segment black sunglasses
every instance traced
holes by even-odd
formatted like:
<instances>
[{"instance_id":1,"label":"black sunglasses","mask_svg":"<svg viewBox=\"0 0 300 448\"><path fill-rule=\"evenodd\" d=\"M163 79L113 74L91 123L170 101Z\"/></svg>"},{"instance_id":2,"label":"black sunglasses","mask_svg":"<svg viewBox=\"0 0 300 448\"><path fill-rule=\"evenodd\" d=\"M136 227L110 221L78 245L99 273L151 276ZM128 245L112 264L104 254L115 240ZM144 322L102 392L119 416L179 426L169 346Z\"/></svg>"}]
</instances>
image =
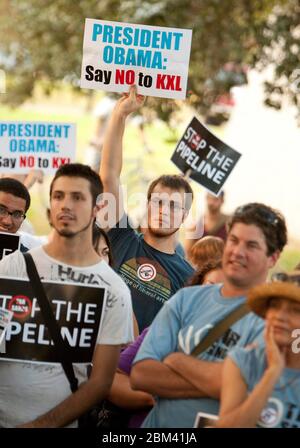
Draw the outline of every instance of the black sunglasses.
<instances>
[{"instance_id":1,"label":"black sunglasses","mask_svg":"<svg viewBox=\"0 0 300 448\"><path fill-rule=\"evenodd\" d=\"M278 273L274 273L271 277L271 281L274 282L278 281L283 282L287 282L296 284L300 286L300 273L298 274L288 274L284 272L276 272Z\"/></svg>"},{"instance_id":2,"label":"black sunglasses","mask_svg":"<svg viewBox=\"0 0 300 448\"><path fill-rule=\"evenodd\" d=\"M242 216L246 213L251 211L264 220L270 224L276 227L279 222L279 218L278 217L273 211L259 206L251 205L245 205L237 208L234 213L234 217Z\"/></svg>"}]
</instances>

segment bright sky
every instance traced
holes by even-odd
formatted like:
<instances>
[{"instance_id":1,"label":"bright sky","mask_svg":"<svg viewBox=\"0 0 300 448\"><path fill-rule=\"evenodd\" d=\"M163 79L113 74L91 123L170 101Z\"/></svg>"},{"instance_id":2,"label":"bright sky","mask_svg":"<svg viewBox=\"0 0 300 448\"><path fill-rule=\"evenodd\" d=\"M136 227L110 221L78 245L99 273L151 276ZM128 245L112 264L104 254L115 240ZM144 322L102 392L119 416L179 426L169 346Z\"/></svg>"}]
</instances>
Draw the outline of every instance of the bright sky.
<instances>
[{"instance_id":1,"label":"bright sky","mask_svg":"<svg viewBox=\"0 0 300 448\"><path fill-rule=\"evenodd\" d=\"M230 213L236 206L249 202L256 201L265 203L279 209L286 217L290 235L300 240L300 129L296 124L294 108L286 106L280 111L263 106L263 75L251 71L249 75L249 85L235 89L236 104L229 122L222 137L223 140L237 150L243 154L225 186L226 196L226 210Z\"/></svg>"}]
</instances>

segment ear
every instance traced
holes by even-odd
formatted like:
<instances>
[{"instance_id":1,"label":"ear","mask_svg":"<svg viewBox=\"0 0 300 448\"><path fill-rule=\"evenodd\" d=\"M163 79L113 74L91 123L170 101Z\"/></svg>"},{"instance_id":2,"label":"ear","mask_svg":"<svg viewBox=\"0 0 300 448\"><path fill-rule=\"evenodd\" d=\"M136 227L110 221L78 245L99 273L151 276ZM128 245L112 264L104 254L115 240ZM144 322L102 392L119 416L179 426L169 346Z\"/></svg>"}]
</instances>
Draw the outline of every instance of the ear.
<instances>
[{"instance_id":1,"label":"ear","mask_svg":"<svg viewBox=\"0 0 300 448\"><path fill-rule=\"evenodd\" d=\"M269 256L269 268L270 268L274 267L278 260L281 254L282 253L278 250L277 249L274 253Z\"/></svg>"},{"instance_id":2,"label":"ear","mask_svg":"<svg viewBox=\"0 0 300 448\"><path fill-rule=\"evenodd\" d=\"M52 226L53 228L51 216L51 212L50 208L47 208L46 213L48 222L51 228Z\"/></svg>"}]
</instances>

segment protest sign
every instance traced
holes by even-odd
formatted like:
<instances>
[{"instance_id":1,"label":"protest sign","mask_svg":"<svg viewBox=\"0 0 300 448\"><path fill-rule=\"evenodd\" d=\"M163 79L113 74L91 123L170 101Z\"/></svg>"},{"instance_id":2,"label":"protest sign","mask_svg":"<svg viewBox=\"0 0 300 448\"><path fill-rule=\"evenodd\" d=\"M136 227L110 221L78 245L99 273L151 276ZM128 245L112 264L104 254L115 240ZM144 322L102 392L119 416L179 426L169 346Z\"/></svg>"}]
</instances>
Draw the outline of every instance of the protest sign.
<instances>
[{"instance_id":1,"label":"protest sign","mask_svg":"<svg viewBox=\"0 0 300 448\"><path fill-rule=\"evenodd\" d=\"M192 31L184 29L149 26L141 24L134 24L86 19L84 36L81 81L81 88L99 89L114 92L128 92L130 85L137 84L138 94L167 98L185 99L186 95L189 61L191 45Z\"/></svg>"},{"instance_id":2,"label":"protest sign","mask_svg":"<svg viewBox=\"0 0 300 448\"><path fill-rule=\"evenodd\" d=\"M171 159L174 164L184 173L189 172L189 177L203 186L212 193L216 195L220 192L240 157L242 155L227 145L210 132L205 126L200 123L198 119L194 117L189 125L180 141L179 141Z\"/></svg>"},{"instance_id":3,"label":"protest sign","mask_svg":"<svg viewBox=\"0 0 300 448\"><path fill-rule=\"evenodd\" d=\"M61 330L61 335L69 345L71 362L82 363L91 363L93 353L102 319L105 302L105 288L93 286L84 286L72 283L46 281L43 285L55 317ZM13 313L12 319L6 330L6 353L0 355L0 360L12 360L25 362L56 363L60 362L48 330L29 281L16 279L1 278L0 307L8 310Z\"/></svg>"},{"instance_id":4,"label":"protest sign","mask_svg":"<svg viewBox=\"0 0 300 448\"><path fill-rule=\"evenodd\" d=\"M11 311L1 308L0 309L0 353L5 353L6 347L4 338L7 327L11 320L13 314Z\"/></svg>"},{"instance_id":5,"label":"protest sign","mask_svg":"<svg viewBox=\"0 0 300 448\"><path fill-rule=\"evenodd\" d=\"M16 234L15 234L0 232L0 259L1 259L5 256L19 249L20 245L20 236Z\"/></svg>"},{"instance_id":6,"label":"protest sign","mask_svg":"<svg viewBox=\"0 0 300 448\"><path fill-rule=\"evenodd\" d=\"M69 123L24 122L8 122L0 121L0 146L1 150L0 161L0 173L7 173L11 172L18 173L27 173L32 169L41 169L44 173L53 174L61 165L75 161L76 143L76 125Z\"/></svg>"},{"instance_id":7,"label":"protest sign","mask_svg":"<svg viewBox=\"0 0 300 448\"><path fill-rule=\"evenodd\" d=\"M210 428L216 426L216 424L219 418L218 415L201 412L198 412L194 423L194 428Z\"/></svg>"}]
</instances>

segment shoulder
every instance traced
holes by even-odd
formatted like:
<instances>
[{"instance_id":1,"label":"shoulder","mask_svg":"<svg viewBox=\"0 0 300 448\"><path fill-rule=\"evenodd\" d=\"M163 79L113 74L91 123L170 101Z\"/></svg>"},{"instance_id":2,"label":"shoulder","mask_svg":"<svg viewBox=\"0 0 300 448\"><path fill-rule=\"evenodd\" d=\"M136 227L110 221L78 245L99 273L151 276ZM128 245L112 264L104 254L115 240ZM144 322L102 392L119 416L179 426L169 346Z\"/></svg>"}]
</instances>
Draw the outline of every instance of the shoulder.
<instances>
[{"instance_id":1,"label":"shoulder","mask_svg":"<svg viewBox=\"0 0 300 448\"><path fill-rule=\"evenodd\" d=\"M207 285L203 286L199 285L184 287L177 291L166 304L171 306L177 305L183 308L189 307L187 308L193 307L198 310L200 305L204 304L208 301L211 301L211 297L217 294L219 295L219 289L218 285Z\"/></svg>"},{"instance_id":2,"label":"shoulder","mask_svg":"<svg viewBox=\"0 0 300 448\"><path fill-rule=\"evenodd\" d=\"M29 250L29 252L35 260L39 261L40 258L44 258L47 256L42 248L42 244L39 245ZM58 261L57 262L58 264Z\"/></svg>"},{"instance_id":3,"label":"shoulder","mask_svg":"<svg viewBox=\"0 0 300 448\"><path fill-rule=\"evenodd\" d=\"M9 255L5 256L0 262L0 275L2 275L12 277L17 277L21 276L22 277L26 275L24 271L25 267L25 263L23 254L18 250Z\"/></svg>"},{"instance_id":4,"label":"shoulder","mask_svg":"<svg viewBox=\"0 0 300 448\"><path fill-rule=\"evenodd\" d=\"M189 298L189 300L200 300L211 297L212 296L220 296L220 285L216 284L212 284L214 285L197 285L189 286L185 287L180 290L183 294L184 296Z\"/></svg>"},{"instance_id":5,"label":"shoulder","mask_svg":"<svg viewBox=\"0 0 300 448\"><path fill-rule=\"evenodd\" d=\"M18 233L20 236L20 240L23 245L30 250L31 249L43 245L41 244L45 244L47 241L47 237L45 236L38 236L29 234L25 232L22 231Z\"/></svg>"},{"instance_id":6,"label":"shoulder","mask_svg":"<svg viewBox=\"0 0 300 448\"><path fill-rule=\"evenodd\" d=\"M102 261L97 265L97 274L100 275L104 283L107 283L107 285L114 293L118 295L122 294L123 295L128 295L130 298L130 291L128 287L124 281L122 279L106 262Z\"/></svg>"},{"instance_id":7,"label":"shoulder","mask_svg":"<svg viewBox=\"0 0 300 448\"><path fill-rule=\"evenodd\" d=\"M109 228L107 234L113 247L118 244L119 245L121 244L126 246L130 244L132 239L138 241L138 237L137 233L132 226L130 221L128 215L124 214L118 223L113 227ZM129 244L129 238L131 239ZM126 239L125 237L126 234Z\"/></svg>"},{"instance_id":8,"label":"shoulder","mask_svg":"<svg viewBox=\"0 0 300 448\"><path fill-rule=\"evenodd\" d=\"M134 231L132 223L128 215L125 213L120 219L114 226L109 228L108 233L108 234L113 233L119 231L126 231L131 230L129 231Z\"/></svg>"},{"instance_id":9,"label":"shoulder","mask_svg":"<svg viewBox=\"0 0 300 448\"><path fill-rule=\"evenodd\" d=\"M181 254L175 253L174 256L177 260L177 262L182 270L187 272L190 276L191 275L195 272L192 266L191 265Z\"/></svg>"},{"instance_id":10,"label":"shoulder","mask_svg":"<svg viewBox=\"0 0 300 448\"><path fill-rule=\"evenodd\" d=\"M265 368L266 364L265 349L262 344L256 345L252 344L247 347L240 347L236 346L233 350L230 351L228 355L233 362L234 362L241 372L247 383L249 384L254 377L260 377Z\"/></svg>"},{"instance_id":11,"label":"shoulder","mask_svg":"<svg viewBox=\"0 0 300 448\"><path fill-rule=\"evenodd\" d=\"M242 318L243 322L247 322L247 324L249 327L249 328L253 329L258 333L262 332L265 326L265 322L262 318L251 311Z\"/></svg>"}]
</instances>

